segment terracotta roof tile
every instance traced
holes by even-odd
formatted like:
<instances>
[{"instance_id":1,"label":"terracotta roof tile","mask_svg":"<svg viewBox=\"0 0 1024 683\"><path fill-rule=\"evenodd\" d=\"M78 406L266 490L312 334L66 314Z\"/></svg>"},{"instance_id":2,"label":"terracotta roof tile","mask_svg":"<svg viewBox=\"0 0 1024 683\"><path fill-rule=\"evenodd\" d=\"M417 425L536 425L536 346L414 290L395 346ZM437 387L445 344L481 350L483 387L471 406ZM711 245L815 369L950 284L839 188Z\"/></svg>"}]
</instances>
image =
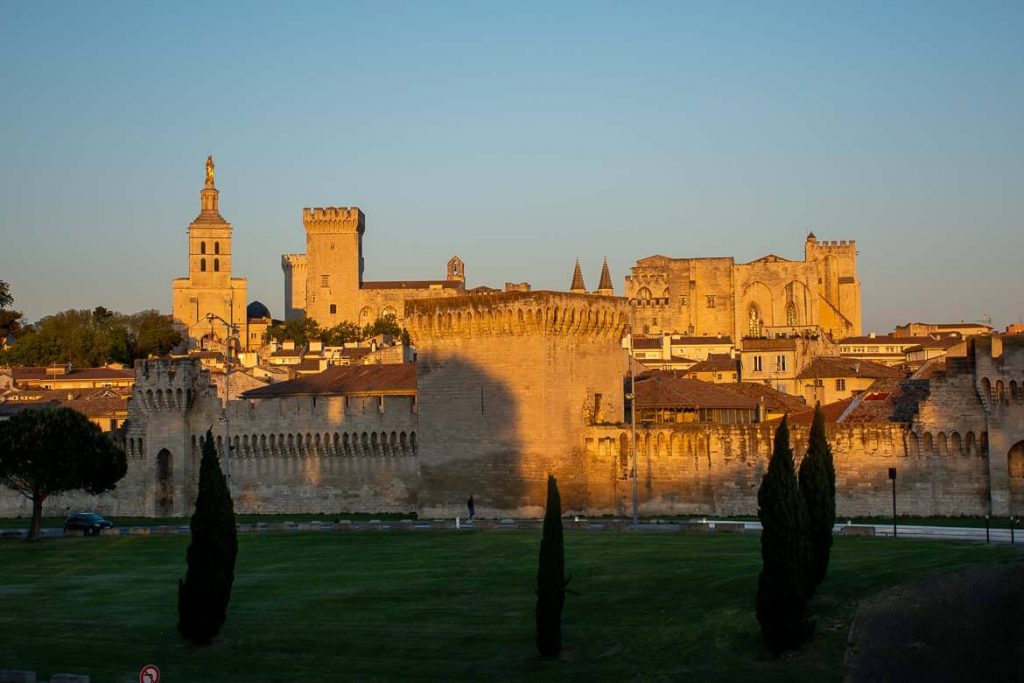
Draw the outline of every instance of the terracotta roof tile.
<instances>
[{"instance_id":1,"label":"terracotta roof tile","mask_svg":"<svg viewBox=\"0 0 1024 683\"><path fill-rule=\"evenodd\" d=\"M782 392L766 384L755 382L737 382L717 385L759 401L763 396L765 408L774 412L800 409L806 407L806 403L803 398Z\"/></svg>"},{"instance_id":2,"label":"terracotta roof tile","mask_svg":"<svg viewBox=\"0 0 1024 683\"><path fill-rule=\"evenodd\" d=\"M653 372L648 374L642 379L638 377L636 385L637 407L646 408L663 407L670 408L729 408L754 410L759 406L757 401L714 384L690 378L674 377L671 373Z\"/></svg>"},{"instance_id":3,"label":"terracotta roof tile","mask_svg":"<svg viewBox=\"0 0 1024 683\"><path fill-rule=\"evenodd\" d=\"M930 383L926 380L908 380L880 379L855 397L850 407L840 420L844 423L871 423L888 422L911 423L918 411L920 402L928 397L930 390Z\"/></svg>"},{"instance_id":4,"label":"terracotta roof tile","mask_svg":"<svg viewBox=\"0 0 1024 683\"><path fill-rule=\"evenodd\" d=\"M871 379L894 378L900 379L905 377L906 373L901 370L867 360L839 357L818 356L797 375L798 379L865 377Z\"/></svg>"},{"instance_id":5,"label":"terracotta roof tile","mask_svg":"<svg viewBox=\"0 0 1024 683\"><path fill-rule=\"evenodd\" d=\"M727 354L709 354L707 359L696 364L687 370L689 372L738 372L738 361Z\"/></svg>"},{"instance_id":6,"label":"terracotta roof tile","mask_svg":"<svg viewBox=\"0 0 1024 683\"><path fill-rule=\"evenodd\" d=\"M415 395L417 391L417 369L414 363L398 364L333 366L318 374L301 376L289 381L276 383L248 391L241 395L242 399L274 398L303 395L341 395L386 394Z\"/></svg>"}]
</instances>

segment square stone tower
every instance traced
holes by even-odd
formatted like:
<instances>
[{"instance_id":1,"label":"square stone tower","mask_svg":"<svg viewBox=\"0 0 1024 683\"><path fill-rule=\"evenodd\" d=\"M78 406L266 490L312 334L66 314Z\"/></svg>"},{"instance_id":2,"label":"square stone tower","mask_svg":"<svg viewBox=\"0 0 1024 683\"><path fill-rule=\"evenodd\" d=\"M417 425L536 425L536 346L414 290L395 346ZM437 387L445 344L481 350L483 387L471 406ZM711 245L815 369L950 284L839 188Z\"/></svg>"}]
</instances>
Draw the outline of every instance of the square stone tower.
<instances>
[{"instance_id":1,"label":"square stone tower","mask_svg":"<svg viewBox=\"0 0 1024 683\"><path fill-rule=\"evenodd\" d=\"M343 321L357 321L359 310L359 294L363 273L362 239L365 229L365 215L358 207L304 208L303 215L307 246L305 265L305 317L314 319L323 327L331 327Z\"/></svg>"}]
</instances>

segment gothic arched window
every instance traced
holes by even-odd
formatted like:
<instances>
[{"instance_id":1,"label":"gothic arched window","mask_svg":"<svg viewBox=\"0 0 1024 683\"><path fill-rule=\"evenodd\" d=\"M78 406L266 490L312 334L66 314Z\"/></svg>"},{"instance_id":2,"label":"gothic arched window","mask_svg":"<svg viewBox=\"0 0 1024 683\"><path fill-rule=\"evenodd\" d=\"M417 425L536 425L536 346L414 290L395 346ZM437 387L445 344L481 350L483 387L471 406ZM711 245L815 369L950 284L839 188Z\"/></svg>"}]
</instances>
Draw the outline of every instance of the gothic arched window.
<instances>
[{"instance_id":1,"label":"gothic arched window","mask_svg":"<svg viewBox=\"0 0 1024 683\"><path fill-rule=\"evenodd\" d=\"M216 258L213 261L213 268L215 272L219 272L219 260L220 259Z\"/></svg>"},{"instance_id":2,"label":"gothic arched window","mask_svg":"<svg viewBox=\"0 0 1024 683\"><path fill-rule=\"evenodd\" d=\"M205 273L206 269L206 259L204 258L200 260L200 271Z\"/></svg>"},{"instance_id":3,"label":"gothic arched window","mask_svg":"<svg viewBox=\"0 0 1024 683\"><path fill-rule=\"evenodd\" d=\"M200 249L200 253L202 254L206 254L206 246L205 242L201 242Z\"/></svg>"},{"instance_id":4,"label":"gothic arched window","mask_svg":"<svg viewBox=\"0 0 1024 683\"><path fill-rule=\"evenodd\" d=\"M797 316L796 307L793 302L789 302L786 307L786 324L789 326L797 326Z\"/></svg>"}]
</instances>

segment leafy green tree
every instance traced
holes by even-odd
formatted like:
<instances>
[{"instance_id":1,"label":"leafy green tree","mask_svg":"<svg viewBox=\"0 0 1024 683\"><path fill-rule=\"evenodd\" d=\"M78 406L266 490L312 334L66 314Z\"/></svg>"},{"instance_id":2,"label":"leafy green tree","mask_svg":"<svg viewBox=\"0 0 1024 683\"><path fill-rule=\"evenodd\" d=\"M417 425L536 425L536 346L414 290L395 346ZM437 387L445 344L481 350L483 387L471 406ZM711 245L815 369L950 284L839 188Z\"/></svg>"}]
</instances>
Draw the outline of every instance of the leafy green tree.
<instances>
[{"instance_id":1,"label":"leafy green tree","mask_svg":"<svg viewBox=\"0 0 1024 683\"><path fill-rule=\"evenodd\" d=\"M377 318L373 323L365 325L362 331L362 339L368 339L382 334L397 338L401 336L403 330L398 323L395 314L390 314Z\"/></svg>"},{"instance_id":2,"label":"leafy green tree","mask_svg":"<svg viewBox=\"0 0 1024 683\"><path fill-rule=\"evenodd\" d=\"M80 489L94 495L112 489L127 472L126 455L113 442L83 415L71 409L47 407L22 411L0 424L0 483L32 500L32 519L28 540L39 539L43 503L51 494Z\"/></svg>"},{"instance_id":3,"label":"leafy green tree","mask_svg":"<svg viewBox=\"0 0 1024 683\"><path fill-rule=\"evenodd\" d=\"M758 492L759 518L763 528L761 538L762 568L759 577L756 605L756 611L763 639L770 650L776 654L797 648L809 633L806 611L808 601L806 576L809 560L807 512L798 485L789 438L788 424L785 416L776 431L773 454Z\"/></svg>"},{"instance_id":4,"label":"leafy green tree","mask_svg":"<svg viewBox=\"0 0 1024 683\"><path fill-rule=\"evenodd\" d=\"M342 346L347 343L358 342L362 337L362 331L355 322L348 321L344 321L333 327L323 331L321 335L321 339L326 346Z\"/></svg>"},{"instance_id":5,"label":"leafy green tree","mask_svg":"<svg viewBox=\"0 0 1024 683\"><path fill-rule=\"evenodd\" d=\"M322 331L315 320L307 318L283 321L271 326L265 331L264 341L268 342L274 340L281 342L288 340L294 340L297 346L306 346L310 339L316 339L321 337Z\"/></svg>"},{"instance_id":6,"label":"leafy green tree","mask_svg":"<svg viewBox=\"0 0 1024 683\"><path fill-rule=\"evenodd\" d=\"M547 487L547 502L540 549L538 566L535 616L536 622L536 645L540 654L545 657L556 657L561 651L561 616L564 604L567 582L564 572L564 554L560 499L556 478L549 475Z\"/></svg>"},{"instance_id":7,"label":"leafy green tree","mask_svg":"<svg viewBox=\"0 0 1024 683\"><path fill-rule=\"evenodd\" d=\"M151 354L165 355L181 342L181 335L174 327L170 317L153 310L144 311L131 315L124 315L99 306L92 310L68 310L43 318L31 329L20 335L16 344L5 352L4 360L14 365L49 365L55 363L70 363L80 367L93 367L112 361L130 364L137 358L144 358Z\"/></svg>"},{"instance_id":8,"label":"leafy green tree","mask_svg":"<svg viewBox=\"0 0 1024 683\"><path fill-rule=\"evenodd\" d=\"M13 304L13 297L10 292L9 283L0 279L0 309L5 309Z\"/></svg>"},{"instance_id":9,"label":"leafy green tree","mask_svg":"<svg viewBox=\"0 0 1024 683\"><path fill-rule=\"evenodd\" d=\"M799 468L799 488L807 510L810 552L810 563L807 574L807 591L810 596L826 576L830 557L836 513L835 469L831 449L827 439L824 416L820 404L816 404L810 435L807 453Z\"/></svg>"},{"instance_id":10,"label":"leafy green tree","mask_svg":"<svg viewBox=\"0 0 1024 683\"><path fill-rule=\"evenodd\" d=\"M229 489L219 463L212 433L209 429L204 440L195 512L191 519L191 541L187 551L187 571L185 581L179 581L178 606L178 629L182 636L198 645L208 645L219 632L224 622L233 584L238 545L234 511Z\"/></svg>"}]
</instances>

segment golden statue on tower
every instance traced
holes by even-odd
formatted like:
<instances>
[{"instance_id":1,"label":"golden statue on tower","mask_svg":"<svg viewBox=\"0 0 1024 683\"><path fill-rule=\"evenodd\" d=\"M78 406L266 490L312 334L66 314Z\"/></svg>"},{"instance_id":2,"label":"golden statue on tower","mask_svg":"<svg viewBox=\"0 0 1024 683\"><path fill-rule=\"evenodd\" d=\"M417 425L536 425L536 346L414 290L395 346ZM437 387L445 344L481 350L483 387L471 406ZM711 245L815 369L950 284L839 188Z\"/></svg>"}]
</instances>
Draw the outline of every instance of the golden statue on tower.
<instances>
[{"instance_id":1,"label":"golden statue on tower","mask_svg":"<svg viewBox=\"0 0 1024 683\"><path fill-rule=\"evenodd\" d=\"M209 187L214 185L214 178L215 166L213 160L212 155L209 155L206 161L206 183Z\"/></svg>"}]
</instances>

